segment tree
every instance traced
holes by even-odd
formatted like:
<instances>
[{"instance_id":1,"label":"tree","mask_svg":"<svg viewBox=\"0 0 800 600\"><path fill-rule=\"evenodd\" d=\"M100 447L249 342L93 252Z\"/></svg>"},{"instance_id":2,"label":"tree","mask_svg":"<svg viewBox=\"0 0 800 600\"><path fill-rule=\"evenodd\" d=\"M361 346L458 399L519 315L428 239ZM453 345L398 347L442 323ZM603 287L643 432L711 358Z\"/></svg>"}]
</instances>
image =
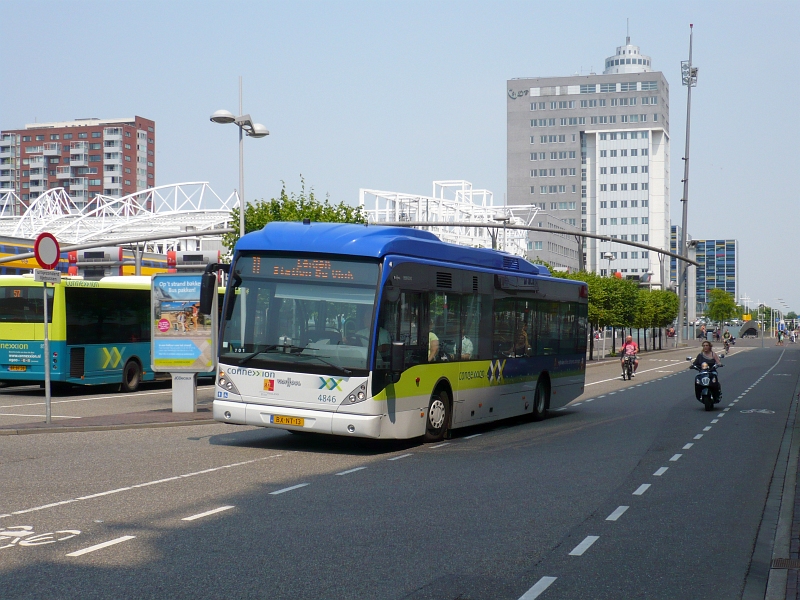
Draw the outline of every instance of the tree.
<instances>
[{"instance_id":1,"label":"tree","mask_svg":"<svg viewBox=\"0 0 800 600\"><path fill-rule=\"evenodd\" d=\"M734 299L732 295L721 289L716 288L709 291L709 298L707 303L706 314L712 321L722 322L733 318L739 316L739 312Z\"/></svg>"},{"instance_id":2,"label":"tree","mask_svg":"<svg viewBox=\"0 0 800 600\"><path fill-rule=\"evenodd\" d=\"M367 219L362 207L356 207L343 203L331 204L327 196L323 202L316 198L313 188L306 194L305 180L301 177L301 190L299 194L287 194L285 182L283 182L280 197L267 200L262 199L246 205L245 214L245 233L260 230L268 223L274 221L301 221L307 218L314 222L366 223ZM239 208L231 210L232 226L235 232L223 235L223 244L231 251L239 238Z\"/></svg>"},{"instance_id":3,"label":"tree","mask_svg":"<svg viewBox=\"0 0 800 600\"><path fill-rule=\"evenodd\" d=\"M798 318L797 314L793 311L789 311L785 316L785 318L791 320L795 320Z\"/></svg>"}]
</instances>

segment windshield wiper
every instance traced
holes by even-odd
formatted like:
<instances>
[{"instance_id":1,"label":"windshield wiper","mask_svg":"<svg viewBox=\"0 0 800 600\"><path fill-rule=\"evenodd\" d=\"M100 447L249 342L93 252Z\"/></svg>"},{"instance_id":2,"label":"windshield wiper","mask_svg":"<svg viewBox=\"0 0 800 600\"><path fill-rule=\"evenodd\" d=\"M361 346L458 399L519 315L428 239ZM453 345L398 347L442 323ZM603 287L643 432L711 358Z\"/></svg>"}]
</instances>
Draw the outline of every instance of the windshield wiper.
<instances>
[{"instance_id":1,"label":"windshield wiper","mask_svg":"<svg viewBox=\"0 0 800 600\"><path fill-rule=\"evenodd\" d=\"M278 348L293 347L291 346L287 346L275 344L274 345L270 345L251 353L247 355L239 361L239 364L242 365L248 362L252 359L261 354L270 352Z\"/></svg>"},{"instance_id":2,"label":"windshield wiper","mask_svg":"<svg viewBox=\"0 0 800 600\"><path fill-rule=\"evenodd\" d=\"M298 355L299 357L316 359L325 364L332 367L337 369L347 375L351 375L352 371L346 368L329 361L324 358L317 355ZM308 347L302 349L315 350L319 350L319 348L314 348Z\"/></svg>"}]
</instances>

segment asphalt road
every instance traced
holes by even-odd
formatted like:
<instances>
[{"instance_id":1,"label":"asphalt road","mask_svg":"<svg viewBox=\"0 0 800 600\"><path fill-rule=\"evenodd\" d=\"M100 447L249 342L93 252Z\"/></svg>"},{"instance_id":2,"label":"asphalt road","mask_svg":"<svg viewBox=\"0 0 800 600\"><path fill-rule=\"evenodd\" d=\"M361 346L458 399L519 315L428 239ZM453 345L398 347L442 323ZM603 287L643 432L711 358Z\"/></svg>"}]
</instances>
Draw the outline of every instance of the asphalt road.
<instances>
[{"instance_id":1,"label":"asphalt road","mask_svg":"<svg viewBox=\"0 0 800 600\"><path fill-rule=\"evenodd\" d=\"M717 411L707 413L693 395L693 372L686 370L685 351L645 356L634 381L622 382L613 363L588 368L586 395L539 424L518 420L457 431L446 443L425 445L416 440L392 443L292 435L284 432L223 425L0 437L0 536L0 598L364 598L411 599L740 598L747 584L764 577L763 565L751 562L800 372L800 350L791 347L740 349L726 360L723 376L724 398Z\"/></svg>"}]
</instances>

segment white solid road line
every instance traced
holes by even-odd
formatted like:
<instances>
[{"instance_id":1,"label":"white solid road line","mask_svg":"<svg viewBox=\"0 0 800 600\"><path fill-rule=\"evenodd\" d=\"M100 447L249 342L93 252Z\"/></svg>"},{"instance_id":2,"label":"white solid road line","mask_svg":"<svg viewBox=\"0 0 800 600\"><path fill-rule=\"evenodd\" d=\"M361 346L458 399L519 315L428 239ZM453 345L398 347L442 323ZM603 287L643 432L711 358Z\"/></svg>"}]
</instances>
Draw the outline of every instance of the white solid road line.
<instances>
[{"instance_id":1,"label":"white solid road line","mask_svg":"<svg viewBox=\"0 0 800 600\"><path fill-rule=\"evenodd\" d=\"M337 473L335 474L339 476L345 475L366 469L367 467L361 466L363 467L358 467L341 472Z\"/></svg>"},{"instance_id":2,"label":"white solid road line","mask_svg":"<svg viewBox=\"0 0 800 600\"><path fill-rule=\"evenodd\" d=\"M682 456L682 454L675 454L669 459L671 462L675 462L679 460Z\"/></svg>"},{"instance_id":3,"label":"white solid road line","mask_svg":"<svg viewBox=\"0 0 800 600\"><path fill-rule=\"evenodd\" d=\"M75 502L108 495L130 490L146 487L180 479L245 465L263 461L282 456L281 454L277 454L245 461L221 466L167 478L147 482L113 490L51 503L31 508L16 511L4 514L0 514L0 519L16 515L24 514L43 510Z\"/></svg>"},{"instance_id":4,"label":"white solid road line","mask_svg":"<svg viewBox=\"0 0 800 600\"><path fill-rule=\"evenodd\" d=\"M662 476L668 469L668 467L660 467L657 471L652 474L655 476Z\"/></svg>"},{"instance_id":5,"label":"white solid road line","mask_svg":"<svg viewBox=\"0 0 800 600\"><path fill-rule=\"evenodd\" d=\"M270 495L277 495L307 486L308 485L310 484L307 483L303 483L285 488L271 492L270 491Z\"/></svg>"},{"instance_id":6,"label":"white solid road line","mask_svg":"<svg viewBox=\"0 0 800 600\"><path fill-rule=\"evenodd\" d=\"M610 521L616 521L628 510L629 506L620 506L612 512L605 520Z\"/></svg>"},{"instance_id":7,"label":"white solid road line","mask_svg":"<svg viewBox=\"0 0 800 600\"><path fill-rule=\"evenodd\" d=\"M412 454L410 453L409 453L398 456L387 459L390 461L393 461L402 459L406 457L412 456Z\"/></svg>"},{"instance_id":8,"label":"white solid road line","mask_svg":"<svg viewBox=\"0 0 800 600\"><path fill-rule=\"evenodd\" d=\"M543 576L538 582L519 598L519 600L534 600L540 596L552 583L556 581L557 577Z\"/></svg>"},{"instance_id":9,"label":"white solid road line","mask_svg":"<svg viewBox=\"0 0 800 600\"><path fill-rule=\"evenodd\" d=\"M620 379L620 375L613 378L585 384L584 388L585 387L611 381L617 381ZM664 366L660 366L662 367L658 367L641 371L637 371L637 374L653 371L664 368ZM673 362L673 365L682 364L685 362L683 361Z\"/></svg>"},{"instance_id":10,"label":"white solid road line","mask_svg":"<svg viewBox=\"0 0 800 600\"><path fill-rule=\"evenodd\" d=\"M77 557L89 553L114 545L127 541L136 537L137 536L124 536L102 543L92 546L67 554L66 556L71 557Z\"/></svg>"},{"instance_id":11,"label":"white solid road line","mask_svg":"<svg viewBox=\"0 0 800 600\"><path fill-rule=\"evenodd\" d=\"M586 551L590 547L599 539L599 536L587 536L584 540L573 549L569 554L571 556L582 556Z\"/></svg>"},{"instance_id":12,"label":"white solid road line","mask_svg":"<svg viewBox=\"0 0 800 600\"><path fill-rule=\"evenodd\" d=\"M141 396L172 394L171 390L166 390L164 391L139 393L133 394L124 394L108 396L102 396L64 400L52 400L50 404L70 403L120 398L126 399L135 398ZM0 408L6 409L7 408L33 406L44 406L46 402L38 402L34 403L30 403L10 405L0 405Z\"/></svg>"},{"instance_id":13,"label":"white solid road line","mask_svg":"<svg viewBox=\"0 0 800 600\"><path fill-rule=\"evenodd\" d=\"M440 448L446 446L450 444L450 442L446 442L433 446L429 447L432 449L435 449Z\"/></svg>"},{"instance_id":14,"label":"white solid road line","mask_svg":"<svg viewBox=\"0 0 800 600\"><path fill-rule=\"evenodd\" d=\"M36 414L26 414L4 413L0 413L0 416L28 417L35 417L42 418L46 415ZM82 417L70 416L66 416L52 415L52 418L76 419L80 419Z\"/></svg>"},{"instance_id":15,"label":"white solid road line","mask_svg":"<svg viewBox=\"0 0 800 600\"><path fill-rule=\"evenodd\" d=\"M642 484L634 491L632 495L638 495L640 496L644 494L651 486L651 484Z\"/></svg>"},{"instance_id":16,"label":"white solid road line","mask_svg":"<svg viewBox=\"0 0 800 600\"><path fill-rule=\"evenodd\" d=\"M183 521L192 521L208 516L215 514L234 508L234 506L228 505L211 510L201 513L180 519Z\"/></svg>"},{"instance_id":17,"label":"white solid road line","mask_svg":"<svg viewBox=\"0 0 800 600\"><path fill-rule=\"evenodd\" d=\"M691 448L694 444L692 443L686 443L682 448L682 449L687 450Z\"/></svg>"}]
</instances>

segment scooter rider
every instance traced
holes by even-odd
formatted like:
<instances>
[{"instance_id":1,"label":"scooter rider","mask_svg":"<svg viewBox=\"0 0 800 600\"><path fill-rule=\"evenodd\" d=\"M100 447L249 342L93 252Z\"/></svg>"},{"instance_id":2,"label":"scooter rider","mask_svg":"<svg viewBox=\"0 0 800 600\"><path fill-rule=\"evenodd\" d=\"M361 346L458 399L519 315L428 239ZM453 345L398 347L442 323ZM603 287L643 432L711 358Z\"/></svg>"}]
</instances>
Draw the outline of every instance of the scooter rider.
<instances>
[{"instance_id":1,"label":"scooter rider","mask_svg":"<svg viewBox=\"0 0 800 600\"><path fill-rule=\"evenodd\" d=\"M620 350L621 359L620 362L624 376L624 364L625 356L632 355L635 357L638 353L639 349L638 345L633 340L631 335L628 335L625 342ZM638 368L639 363L638 358L634 358L634 372L631 377L635 377L635 372Z\"/></svg>"},{"instance_id":2,"label":"scooter rider","mask_svg":"<svg viewBox=\"0 0 800 600\"><path fill-rule=\"evenodd\" d=\"M704 362L710 368L716 365L721 365L721 358L713 351L711 342L705 340L702 344L702 351L697 356L692 364L699 369L701 369ZM721 387L718 376L717 378L717 386L719 398L722 396Z\"/></svg>"}]
</instances>

